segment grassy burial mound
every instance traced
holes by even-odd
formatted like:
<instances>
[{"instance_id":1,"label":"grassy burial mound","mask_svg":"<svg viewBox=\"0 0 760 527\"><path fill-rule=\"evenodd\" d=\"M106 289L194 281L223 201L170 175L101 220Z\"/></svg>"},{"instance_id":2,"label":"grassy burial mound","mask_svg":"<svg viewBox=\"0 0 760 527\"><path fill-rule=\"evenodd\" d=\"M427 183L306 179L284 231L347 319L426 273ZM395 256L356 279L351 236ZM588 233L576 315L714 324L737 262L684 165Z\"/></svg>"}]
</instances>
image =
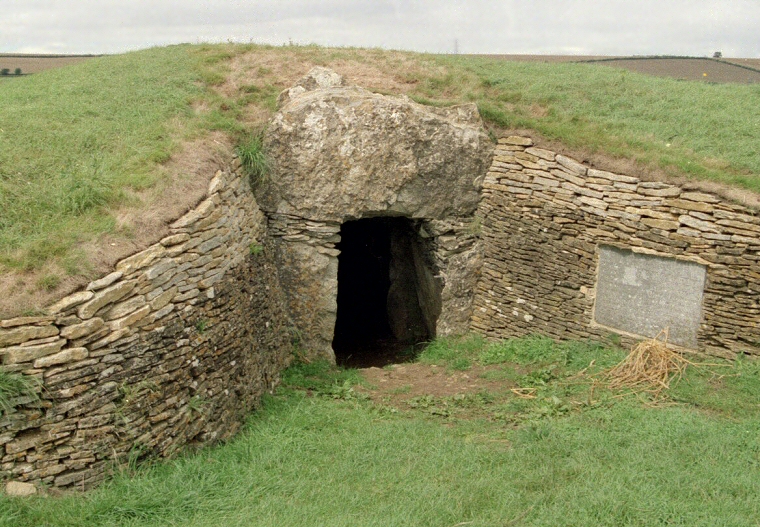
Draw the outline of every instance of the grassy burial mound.
<instances>
[{"instance_id":1,"label":"grassy burial mound","mask_svg":"<svg viewBox=\"0 0 760 527\"><path fill-rule=\"evenodd\" d=\"M284 386L251 421L249 432L220 449L209 449L151 467L135 468L142 454L139 444L112 469L125 473L89 496L23 500L0 498L0 525L232 525L265 524L406 525L482 525L622 524L745 525L757 516L757 362L690 365L675 381L668 364L660 381L668 390L649 389L630 383L610 388L611 368L624 358L619 349L581 343L556 344L541 337L488 344L478 339L433 343L416 364L358 374L333 370L326 364L299 365L285 374ZM275 110L277 94L315 65L328 66L373 91L407 95L431 106L475 101L494 137L510 130L530 130L542 143L599 167L649 178L691 180L690 185L718 185L749 203L758 195L760 164L754 154L758 122L757 87L695 83L653 78L593 65L512 63L481 58L445 57L367 50L222 45L171 47L91 60L68 68L17 79L0 86L4 110L0 123L0 317L34 310L108 270L113 262L163 236L167 223L202 200L214 171L236 151L260 160L259 133ZM198 341L209 328L205 318L190 327ZM188 404L189 416L200 412L207 401L201 397ZM646 357L634 354L628 362L638 367ZM427 381L438 376L443 389Z\"/></svg>"},{"instance_id":2,"label":"grassy burial mound","mask_svg":"<svg viewBox=\"0 0 760 527\"><path fill-rule=\"evenodd\" d=\"M200 200L216 166L228 159L236 146L246 145L274 112L277 94L315 65L329 66L352 81L380 93L405 94L422 103L437 105L476 102L487 125L497 135L508 129L528 129L559 151L567 150L599 167L656 179L698 180L724 186L733 197L753 203L760 188L760 160L755 153L760 127L760 88L756 85L708 84L645 76L618 69L585 64L516 62L474 57L448 57L376 50L238 45L182 45L92 59L64 68L40 73L0 85L0 211L0 317L31 313L107 271L116 260L147 246L166 232L166 224Z\"/></svg>"}]
</instances>

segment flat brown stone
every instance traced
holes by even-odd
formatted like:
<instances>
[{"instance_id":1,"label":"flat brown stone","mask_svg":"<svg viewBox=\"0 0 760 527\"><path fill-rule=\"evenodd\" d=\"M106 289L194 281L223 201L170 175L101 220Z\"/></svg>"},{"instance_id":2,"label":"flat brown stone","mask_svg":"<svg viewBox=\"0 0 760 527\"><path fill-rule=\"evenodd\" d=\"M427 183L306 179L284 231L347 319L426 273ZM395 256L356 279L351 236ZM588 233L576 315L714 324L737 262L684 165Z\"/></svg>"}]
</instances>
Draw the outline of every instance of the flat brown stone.
<instances>
[{"instance_id":1,"label":"flat brown stone","mask_svg":"<svg viewBox=\"0 0 760 527\"><path fill-rule=\"evenodd\" d=\"M37 494L37 489L34 485L30 483L13 481L8 481L5 486L5 491L6 495L13 497L26 497L31 496Z\"/></svg>"},{"instance_id":2,"label":"flat brown stone","mask_svg":"<svg viewBox=\"0 0 760 527\"><path fill-rule=\"evenodd\" d=\"M92 299L95 294L91 291L81 291L65 297L48 308L47 312L51 314L57 314L68 310Z\"/></svg>"},{"instance_id":3,"label":"flat brown stone","mask_svg":"<svg viewBox=\"0 0 760 527\"><path fill-rule=\"evenodd\" d=\"M57 327L52 325L45 326L23 326L8 330L0 330L0 347L23 343L28 341L40 339L58 335L59 331Z\"/></svg>"},{"instance_id":4,"label":"flat brown stone","mask_svg":"<svg viewBox=\"0 0 760 527\"><path fill-rule=\"evenodd\" d=\"M34 365L35 368L46 368L54 365L70 363L85 359L88 355L88 349L81 347L79 348L69 348L52 355L51 355L35 360Z\"/></svg>"},{"instance_id":5,"label":"flat brown stone","mask_svg":"<svg viewBox=\"0 0 760 527\"><path fill-rule=\"evenodd\" d=\"M145 305L145 306L122 318L109 322L109 325L113 331L118 331L122 329L126 329L133 324L146 316L150 313L151 309L150 305Z\"/></svg>"},{"instance_id":6,"label":"flat brown stone","mask_svg":"<svg viewBox=\"0 0 760 527\"><path fill-rule=\"evenodd\" d=\"M682 224L697 230L700 231L720 233L721 231L718 226L713 223L698 219L688 215L681 215L679 218L679 222Z\"/></svg>"},{"instance_id":7,"label":"flat brown stone","mask_svg":"<svg viewBox=\"0 0 760 527\"><path fill-rule=\"evenodd\" d=\"M136 285L136 281L132 280L118 283L97 293L92 299L78 308L78 316L83 319L88 319L94 316L101 308L122 298L132 291Z\"/></svg>"},{"instance_id":8,"label":"flat brown stone","mask_svg":"<svg viewBox=\"0 0 760 527\"><path fill-rule=\"evenodd\" d=\"M216 201L213 197L205 200L197 207L186 214L172 224L170 228L177 229L186 228L205 218L211 214L216 207Z\"/></svg>"},{"instance_id":9,"label":"flat brown stone","mask_svg":"<svg viewBox=\"0 0 760 527\"><path fill-rule=\"evenodd\" d=\"M711 204L701 202L682 199L669 199L665 201L665 205L676 208L693 211L697 211L707 213L713 212L714 208Z\"/></svg>"},{"instance_id":10,"label":"flat brown stone","mask_svg":"<svg viewBox=\"0 0 760 527\"><path fill-rule=\"evenodd\" d=\"M151 308L156 311L160 310L171 302L171 301L178 292L178 288L175 286L162 293L150 302Z\"/></svg>"},{"instance_id":11,"label":"flat brown stone","mask_svg":"<svg viewBox=\"0 0 760 527\"><path fill-rule=\"evenodd\" d=\"M586 175L587 171L587 167L576 161L572 159L562 155L557 155L555 159L561 166L569 170L573 173L582 176Z\"/></svg>"},{"instance_id":12,"label":"flat brown stone","mask_svg":"<svg viewBox=\"0 0 760 527\"><path fill-rule=\"evenodd\" d=\"M160 242L164 247L168 247L177 245L186 241L190 239L189 234L185 233L180 233L164 237Z\"/></svg>"},{"instance_id":13,"label":"flat brown stone","mask_svg":"<svg viewBox=\"0 0 760 527\"><path fill-rule=\"evenodd\" d=\"M641 223L651 227L663 230L671 231L675 231L679 228L680 224L678 221L660 219L654 218L646 217L641 219Z\"/></svg>"},{"instance_id":14,"label":"flat brown stone","mask_svg":"<svg viewBox=\"0 0 760 527\"><path fill-rule=\"evenodd\" d=\"M86 288L87 291L94 291L102 289L111 285L118 280L122 278L123 274L121 271L115 271L97 280L90 282Z\"/></svg>"},{"instance_id":15,"label":"flat brown stone","mask_svg":"<svg viewBox=\"0 0 760 527\"><path fill-rule=\"evenodd\" d=\"M104 326L104 321L100 318L96 317L76 325L68 326L61 330L61 337L71 340L78 339L96 332Z\"/></svg>"},{"instance_id":16,"label":"flat brown stone","mask_svg":"<svg viewBox=\"0 0 760 527\"><path fill-rule=\"evenodd\" d=\"M532 139L528 137L516 136L509 136L505 138L501 138L497 141L501 144L513 145L520 146L531 146L534 144Z\"/></svg>"},{"instance_id":17,"label":"flat brown stone","mask_svg":"<svg viewBox=\"0 0 760 527\"><path fill-rule=\"evenodd\" d=\"M144 295L137 296L134 296L128 300L117 303L108 309L104 316L105 320L112 320L124 317L144 306L147 304Z\"/></svg>"},{"instance_id":18,"label":"flat brown stone","mask_svg":"<svg viewBox=\"0 0 760 527\"><path fill-rule=\"evenodd\" d=\"M715 204L720 202L720 199L713 195L704 193L696 192L683 192L680 197L683 199L693 201L699 202L710 203Z\"/></svg>"},{"instance_id":19,"label":"flat brown stone","mask_svg":"<svg viewBox=\"0 0 760 527\"><path fill-rule=\"evenodd\" d=\"M14 454L26 451L30 449L38 447L50 439L47 433L43 432L26 435L21 438L15 439L6 443L5 447L7 454Z\"/></svg>"},{"instance_id":20,"label":"flat brown stone","mask_svg":"<svg viewBox=\"0 0 760 527\"><path fill-rule=\"evenodd\" d=\"M147 249L118 262L116 266L117 271L120 271L127 275L148 265L161 256L166 253L166 248L159 244L155 244Z\"/></svg>"},{"instance_id":21,"label":"flat brown stone","mask_svg":"<svg viewBox=\"0 0 760 527\"><path fill-rule=\"evenodd\" d=\"M536 147L526 148L525 152L527 153L548 161L554 161L556 156L554 152Z\"/></svg>"},{"instance_id":22,"label":"flat brown stone","mask_svg":"<svg viewBox=\"0 0 760 527\"><path fill-rule=\"evenodd\" d=\"M62 349L66 342L63 338L52 343L34 346L23 347L19 346L4 348L0 352L3 356L3 364L16 364L35 360L42 357L56 353Z\"/></svg>"},{"instance_id":23,"label":"flat brown stone","mask_svg":"<svg viewBox=\"0 0 760 527\"><path fill-rule=\"evenodd\" d=\"M656 197L676 197L681 195L681 189L675 186L671 187L661 188L648 188L641 186L637 189L637 193L642 195Z\"/></svg>"},{"instance_id":24,"label":"flat brown stone","mask_svg":"<svg viewBox=\"0 0 760 527\"><path fill-rule=\"evenodd\" d=\"M11 328L19 326L34 325L50 325L55 319L55 317L49 316L36 316L34 317L19 317L0 321L0 328Z\"/></svg>"}]
</instances>

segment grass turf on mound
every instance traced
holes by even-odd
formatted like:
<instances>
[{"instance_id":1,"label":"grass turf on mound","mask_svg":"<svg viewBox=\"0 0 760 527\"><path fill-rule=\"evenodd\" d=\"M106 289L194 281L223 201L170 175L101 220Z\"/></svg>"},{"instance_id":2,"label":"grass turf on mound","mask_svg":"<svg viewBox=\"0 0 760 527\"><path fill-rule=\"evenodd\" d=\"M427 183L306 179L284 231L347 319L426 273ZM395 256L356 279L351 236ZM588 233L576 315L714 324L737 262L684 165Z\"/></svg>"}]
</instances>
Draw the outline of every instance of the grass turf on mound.
<instances>
[{"instance_id":1,"label":"grass turf on mound","mask_svg":"<svg viewBox=\"0 0 760 527\"><path fill-rule=\"evenodd\" d=\"M452 63L474 73L491 89L483 91L481 102L485 116L508 127L532 128L571 147L591 149L619 157L631 158L699 179L712 179L760 192L760 159L756 154L756 141L760 134L760 85L706 84L654 77L622 70L607 71L595 65L575 64L503 63L474 59L451 59Z\"/></svg>"},{"instance_id":2,"label":"grass turf on mound","mask_svg":"<svg viewBox=\"0 0 760 527\"><path fill-rule=\"evenodd\" d=\"M74 243L114 228L115 224L111 211L128 198L126 191L143 189L154 184L160 175L157 164L168 159L173 147L173 119L190 119L192 101L201 95L197 60L188 47L174 47L95 59L63 69L49 71L4 84L0 92L3 108L0 127L0 262L6 268L35 268L55 257L66 257Z\"/></svg>"},{"instance_id":3,"label":"grass turf on mound","mask_svg":"<svg viewBox=\"0 0 760 527\"><path fill-rule=\"evenodd\" d=\"M531 128L570 147L635 161L677 175L714 180L760 192L760 160L755 152L760 129L760 86L716 85L656 78L594 65L511 62L474 57L445 57L373 50L227 45L174 46L94 59L73 66L25 77L0 85L0 246L0 272L10 273L38 272L53 261L60 270L31 282L39 288L55 291L62 273L81 277L93 273L79 246L104 234L127 237L139 235L118 220L119 208L141 209L140 192L163 192L162 179L168 177L165 164L189 140L215 132L228 135L233 143L243 141L248 130L262 127L273 112L276 95L315 65L330 66L368 88L391 93L403 92L424 103L443 105L475 101L487 123L496 128Z\"/></svg>"}]
</instances>

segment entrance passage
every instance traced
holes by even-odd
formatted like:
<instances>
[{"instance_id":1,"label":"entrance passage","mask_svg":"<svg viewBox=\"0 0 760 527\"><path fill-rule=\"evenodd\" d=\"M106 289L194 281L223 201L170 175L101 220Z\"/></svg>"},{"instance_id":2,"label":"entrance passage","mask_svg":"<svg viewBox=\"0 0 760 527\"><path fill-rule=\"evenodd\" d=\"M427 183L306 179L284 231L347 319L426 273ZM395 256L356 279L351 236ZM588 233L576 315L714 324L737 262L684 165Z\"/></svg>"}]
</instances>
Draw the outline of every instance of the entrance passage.
<instances>
[{"instance_id":1,"label":"entrance passage","mask_svg":"<svg viewBox=\"0 0 760 527\"><path fill-rule=\"evenodd\" d=\"M410 360L421 343L429 341L435 336L435 325L441 309L440 284L436 278L429 252L415 231L411 220L404 218L369 218L344 223L341 229L341 241L336 247L340 250L338 272L337 316L333 344L337 363L344 366L355 367L381 366Z\"/></svg>"}]
</instances>

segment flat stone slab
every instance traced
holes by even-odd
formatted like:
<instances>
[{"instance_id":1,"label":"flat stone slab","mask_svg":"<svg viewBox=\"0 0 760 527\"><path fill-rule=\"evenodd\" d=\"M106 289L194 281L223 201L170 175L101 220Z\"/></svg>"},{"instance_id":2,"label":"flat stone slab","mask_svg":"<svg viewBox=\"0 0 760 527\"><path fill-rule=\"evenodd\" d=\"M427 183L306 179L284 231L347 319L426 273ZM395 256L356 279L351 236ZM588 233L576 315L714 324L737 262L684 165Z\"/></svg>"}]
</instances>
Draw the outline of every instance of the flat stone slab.
<instances>
[{"instance_id":1,"label":"flat stone slab","mask_svg":"<svg viewBox=\"0 0 760 527\"><path fill-rule=\"evenodd\" d=\"M692 349L697 349L697 336L701 320L703 292L705 284L706 270L704 266L695 263L645 254L640 254L607 246L601 246L599 252L599 266L594 320L599 324L643 337L654 338L662 329L669 328L669 342Z\"/></svg>"}]
</instances>

